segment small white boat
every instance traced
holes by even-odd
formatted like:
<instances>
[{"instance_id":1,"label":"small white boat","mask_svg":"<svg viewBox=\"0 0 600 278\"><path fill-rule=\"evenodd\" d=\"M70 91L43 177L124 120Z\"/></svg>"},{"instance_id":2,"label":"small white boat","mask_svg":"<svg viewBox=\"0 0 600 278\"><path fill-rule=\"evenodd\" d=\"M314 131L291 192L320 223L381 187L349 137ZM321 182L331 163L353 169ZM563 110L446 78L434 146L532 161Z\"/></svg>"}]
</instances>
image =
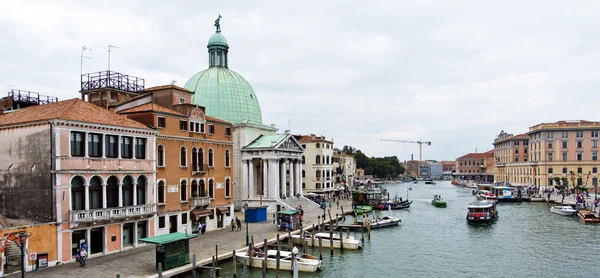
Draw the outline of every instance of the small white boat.
<instances>
[{"instance_id":1,"label":"small white boat","mask_svg":"<svg viewBox=\"0 0 600 278\"><path fill-rule=\"evenodd\" d=\"M400 220L402 219L394 217L386 216L384 218L372 220L370 225L371 229L381 228L386 227L398 225L402 221Z\"/></svg>"},{"instance_id":2,"label":"small white boat","mask_svg":"<svg viewBox=\"0 0 600 278\"><path fill-rule=\"evenodd\" d=\"M315 258L317 257L307 254L300 253L296 255L298 271L303 272L314 272L321 269L322 265L322 261ZM265 258L264 252L261 251L255 248L254 252L252 252L252 263L250 266L249 261L248 252L240 254L236 254L237 259L242 263L246 262L249 266L257 268L262 268L262 265ZM279 270L292 270L292 252L286 251L280 251L280 263ZM276 258L277 250L267 250L267 254L266 258L267 262L266 268L270 269L276 269Z\"/></svg>"},{"instance_id":3,"label":"small white boat","mask_svg":"<svg viewBox=\"0 0 600 278\"><path fill-rule=\"evenodd\" d=\"M570 206L554 206L550 208L550 210L551 212L562 215L566 215L571 216L577 213L577 211Z\"/></svg>"},{"instance_id":4,"label":"small white boat","mask_svg":"<svg viewBox=\"0 0 600 278\"><path fill-rule=\"evenodd\" d=\"M330 247L330 241L333 241L333 248L340 248L340 234L333 234L333 239L331 239L329 233L316 233L314 236L314 246L319 246L319 238L321 238L323 248L324 247ZM347 236L343 236L343 245L344 249L355 249L362 248L362 242L356 239L352 236L345 235ZM298 244L302 244L303 239L307 244L307 246L312 246L312 235L309 233L305 233L305 235L302 239L300 235L293 235L291 236L294 242Z\"/></svg>"}]
</instances>

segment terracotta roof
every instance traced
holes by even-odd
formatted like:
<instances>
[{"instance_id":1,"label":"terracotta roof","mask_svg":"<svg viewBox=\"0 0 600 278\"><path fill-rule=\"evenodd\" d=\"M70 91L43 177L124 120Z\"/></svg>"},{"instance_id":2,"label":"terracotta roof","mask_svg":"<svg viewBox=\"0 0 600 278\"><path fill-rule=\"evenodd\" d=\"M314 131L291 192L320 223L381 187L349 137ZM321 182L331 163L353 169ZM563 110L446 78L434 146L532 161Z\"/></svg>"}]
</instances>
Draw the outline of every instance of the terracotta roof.
<instances>
[{"instance_id":1,"label":"terracotta roof","mask_svg":"<svg viewBox=\"0 0 600 278\"><path fill-rule=\"evenodd\" d=\"M193 94L194 92L184 88L174 85L171 84L167 85L156 86L148 88L147 88L143 91L146 92L159 90L168 89L175 89L189 93Z\"/></svg>"},{"instance_id":2,"label":"terracotta roof","mask_svg":"<svg viewBox=\"0 0 600 278\"><path fill-rule=\"evenodd\" d=\"M122 104L126 103L139 98L149 95L151 93L142 93L142 94L134 96L135 97L128 97L121 100L116 103L111 105L112 106L118 106Z\"/></svg>"},{"instance_id":3,"label":"terracotta roof","mask_svg":"<svg viewBox=\"0 0 600 278\"><path fill-rule=\"evenodd\" d=\"M231 123L227 121L217 118L209 116L205 116L206 120L208 121L222 123L231 125Z\"/></svg>"},{"instance_id":4,"label":"terracotta roof","mask_svg":"<svg viewBox=\"0 0 600 278\"><path fill-rule=\"evenodd\" d=\"M119 111L119 113L127 113L148 112L152 111L156 112L159 112L178 115L179 116L185 117L187 116L177 111L166 108L157 104L149 103L146 104L140 105L135 107Z\"/></svg>"},{"instance_id":5,"label":"terracotta roof","mask_svg":"<svg viewBox=\"0 0 600 278\"><path fill-rule=\"evenodd\" d=\"M33 106L17 110L0 116L0 125L8 125L52 120L57 119L90 123L137 128L150 130L146 126L136 121L103 108L91 103L76 98L48 104Z\"/></svg>"},{"instance_id":6,"label":"terracotta roof","mask_svg":"<svg viewBox=\"0 0 600 278\"><path fill-rule=\"evenodd\" d=\"M333 142L325 139L325 137L317 136L316 135L313 140L313 134L310 135L297 135L293 136L298 140L296 141L304 143L317 142L324 142L333 144Z\"/></svg>"},{"instance_id":7,"label":"terracotta roof","mask_svg":"<svg viewBox=\"0 0 600 278\"><path fill-rule=\"evenodd\" d=\"M494 156L494 152L495 151L491 150L483 153L470 153L460 157L457 159L478 159L492 157Z\"/></svg>"},{"instance_id":8,"label":"terracotta roof","mask_svg":"<svg viewBox=\"0 0 600 278\"><path fill-rule=\"evenodd\" d=\"M529 135L525 134L520 134L515 136L514 136L509 139L529 139Z\"/></svg>"}]
</instances>

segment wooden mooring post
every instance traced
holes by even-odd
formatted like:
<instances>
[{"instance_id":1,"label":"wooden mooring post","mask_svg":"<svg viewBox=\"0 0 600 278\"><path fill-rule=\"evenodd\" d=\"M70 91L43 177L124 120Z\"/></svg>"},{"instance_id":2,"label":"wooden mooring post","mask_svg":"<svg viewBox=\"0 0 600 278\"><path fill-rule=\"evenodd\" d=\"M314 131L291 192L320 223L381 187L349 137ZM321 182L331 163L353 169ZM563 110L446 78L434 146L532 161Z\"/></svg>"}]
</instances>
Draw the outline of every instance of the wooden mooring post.
<instances>
[{"instance_id":1,"label":"wooden mooring post","mask_svg":"<svg viewBox=\"0 0 600 278\"><path fill-rule=\"evenodd\" d=\"M192 263L193 261L192 268L192 278L196 278L196 254L193 254L192 257ZM235 249L234 251L234 258L235 256ZM234 262L235 264L235 261Z\"/></svg>"},{"instance_id":2,"label":"wooden mooring post","mask_svg":"<svg viewBox=\"0 0 600 278\"><path fill-rule=\"evenodd\" d=\"M254 246L254 240L252 235L251 237L250 246L248 252L248 263L251 268L252 266L252 261Z\"/></svg>"},{"instance_id":3,"label":"wooden mooring post","mask_svg":"<svg viewBox=\"0 0 600 278\"><path fill-rule=\"evenodd\" d=\"M339 217L337 212L336 214L336 220L335 218L336 225L336 229L339 229Z\"/></svg>"},{"instance_id":4,"label":"wooden mooring post","mask_svg":"<svg viewBox=\"0 0 600 278\"><path fill-rule=\"evenodd\" d=\"M344 245L343 241L344 239L343 230L340 230L340 248L342 252L344 249Z\"/></svg>"},{"instance_id":5,"label":"wooden mooring post","mask_svg":"<svg viewBox=\"0 0 600 278\"><path fill-rule=\"evenodd\" d=\"M342 214L342 220L345 221L346 220L345 215L343 208L343 206L340 206Z\"/></svg>"},{"instance_id":6,"label":"wooden mooring post","mask_svg":"<svg viewBox=\"0 0 600 278\"><path fill-rule=\"evenodd\" d=\"M212 256L212 267L210 271L210 277L213 278L217 276L215 276L216 272L215 274L216 270L215 272L216 264L216 260L215 256Z\"/></svg>"},{"instance_id":7,"label":"wooden mooring post","mask_svg":"<svg viewBox=\"0 0 600 278\"><path fill-rule=\"evenodd\" d=\"M215 245L215 268L218 267L218 245ZM220 271L218 270L220 269L216 269L216 275L218 276Z\"/></svg>"},{"instance_id":8,"label":"wooden mooring post","mask_svg":"<svg viewBox=\"0 0 600 278\"><path fill-rule=\"evenodd\" d=\"M314 247L315 245L314 237L315 235L315 226L313 223L313 229L311 231L311 247Z\"/></svg>"},{"instance_id":9,"label":"wooden mooring post","mask_svg":"<svg viewBox=\"0 0 600 278\"><path fill-rule=\"evenodd\" d=\"M280 264L280 251L278 248L276 255L276 272L275 277L278 278L279 278Z\"/></svg>"},{"instance_id":10,"label":"wooden mooring post","mask_svg":"<svg viewBox=\"0 0 600 278\"><path fill-rule=\"evenodd\" d=\"M247 263L245 259L243 262L243 278L247 278Z\"/></svg>"},{"instance_id":11,"label":"wooden mooring post","mask_svg":"<svg viewBox=\"0 0 600 278\"><path fill-rule=\"evenodd\" d=\"M322 262L323 258L322 247L322 238L320 237L318 241L319 241L319 254L320 254L319 258Z\"/></svg>"},{"instance_id":12,"label":"wooden mooring post","mask_svg":"<svg viewBox=\"0 0 600 278\"><path fill-rule=\"evenodd\" d=\"M232 255L233 272L233 277L235 278L236 276L237 271L236 270L236 251L234 248ZM194 267L195 265L195 253L194 255ZM195 274L193 278L197 278L195 276Z\"/></svg>"},{"instance_id":13,"label":"wooden mooring post","mask_svg":"<svg viewBox=\"0 0 600 278\"><path fill-rule=\"evenodd\" d=\"M287 237L288 245L288 251L291 251L292 250L292 246L293 240L291 236L291 231L288 230L288 239ZM303 240L303 235L300 235L300 240Z\"/></svg>"},{"instance_id":14,"label":"wooden mooring post","mask_svg":"<svg viewBox=\"0 0 600 278\"><path fill-rule=\"evenodd\" d=\"M159 263L158 266L158 278L163 278L162 271L162 263Z\"/></svg>"}]
</instances>

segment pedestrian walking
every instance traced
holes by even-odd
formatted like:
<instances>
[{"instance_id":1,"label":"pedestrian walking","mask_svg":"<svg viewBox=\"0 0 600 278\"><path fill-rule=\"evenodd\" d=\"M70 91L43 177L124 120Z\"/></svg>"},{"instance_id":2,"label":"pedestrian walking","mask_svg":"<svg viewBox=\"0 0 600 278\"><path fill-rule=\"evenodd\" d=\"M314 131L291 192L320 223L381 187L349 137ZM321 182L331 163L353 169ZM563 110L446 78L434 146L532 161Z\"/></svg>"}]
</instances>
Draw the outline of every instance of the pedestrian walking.
<instances>
[{"instance_id":1,"label":"pedestrian walking","mask_svg":"<svg viewBox=\"0 0 600 278\"><path fill-rule=\"evenodd\" d=\"M277 224L276 223L276 215L274 212L272 215L273 219L272 222L273 220L273 225Z\"/></svg>"},{"instance_id":2,"label":"pedestrian walking","mask_svg":"<svg viewBox=\"0 0 600 278\"><path fill-rule=\"evenodd\" d=\"M336 203L337 207L338 210L339 208L339 199Z\"/></svg>"},{"instance_id":3,"label":"pedestrian walking","mask_svg":"<svg viewBox=\"0 0 600 278\"><path fill-rule=\"evenodd\" d=\"M86 266L87 252L86 250L82 248L80 252L80 265L81 267L85 267Z\"/></svg>"},{"instance_id":4,"label":"pedestrian walking","mask_svg":"<svg viewBox=\"0 0 600 278\"><path fill-rule=\"evenodd\" d=\"M231 231L234 231L235 226L234 221L234 219L232 219L231 222Z\"/></svg>"},{"instance_id":5,"label":"pedestrian walking","mask_svg":"<svg viewBox=\"0 0 600 278\"><path fill-rule=\"evenodd\" d=\"M78 247L76 250L76 262L80 264L81 267L80 253L80 249Z\"/></svg>"},{"instance_id":6,"label":"pedestrian walking","mask_svg":"<svg viewBox=\"0 0 600 278\"><path fill-rule=\"evenodd\" d=\"M241 232L242 226L241 221L240 219L236 217L237 228L239 232L240 230Z\"/></svg>"}]
</instances>

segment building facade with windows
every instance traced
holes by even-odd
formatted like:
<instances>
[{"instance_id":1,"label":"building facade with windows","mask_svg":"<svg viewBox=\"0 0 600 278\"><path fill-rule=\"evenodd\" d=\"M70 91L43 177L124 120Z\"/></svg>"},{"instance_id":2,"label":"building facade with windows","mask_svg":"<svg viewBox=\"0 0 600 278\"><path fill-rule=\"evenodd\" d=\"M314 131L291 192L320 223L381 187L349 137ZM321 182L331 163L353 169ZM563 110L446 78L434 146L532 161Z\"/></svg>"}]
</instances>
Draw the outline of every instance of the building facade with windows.
<instances>
[{"instance_id":1,"label":"building facade with windows","mask_svg":"<svg viewBox=\"0 0 600 278\"><path fill-rule=\"evenodd\" d=\"M501 131L500 133L494 141L494 165L496 169L494 176L494 181L499 182L506 182L514 184L533 184L531 177L532 170L530 161L529 144L529 136L525 134L514 135Z\"/></svg>"},{"instance_id":2,"label":"building facade with windows","mask_svg":"<svg viewBox=\"0 0 600 278\"><path fill-rule=\"evenodd\" d=\"M356 168L356 164L355 159L353 155L344 153L338 149L334 149L333 154L334 181L335 184L338 184L344 187L353 186L354 184L354 175Z\"/></svg>"},{"instance_id":3,"label":"building facade with windows","mask_svg":"<svg viewBox=\"0 0 600 278\"><path fill-rule=\"evenodd\" d=\"M340 189L334 186L333 148L333 141L325 139L325 136L316 136L313 134L308 135L295 135L295 137L302 146L304 150L302 161L303 165L302 178L302 187L304 193L322 193L327 196Z\"/></svg>"},{"instance_id":4,"label":"building facade with windows","mask_svg":"<svg viewBox=\"0 0 600 278\"><path fill-rule=\"evenodd\" d=\"M56 262L71 262L75 260L75 251L86 241L90 256L114 253L141 245L138 239L154 235L154 217L156 213L155 192L155 148L156 132L140 123L79 99L72 99L23 109L0 116L0 167L4 178L0 179L2 216L14 220L21 224L33 224L48 223L56 228L56 237L44 241L39 239L48 235L30 234L31 238L38 237L37 242L52 250L41 250L34 246L28 246L30 252L47 252L50 267ZM53 241L57 245L49 246Z\"/></svg>"},{"instance_id":5,"label":"building facade with windows","mask_svg":"<svg viewBox=\"0 0 600 278\"><path fill-rule=\"evenodd\" d=\"M493 165L494 150L491 150L484 153L470 153L460 157L456 161L456 175L459 179L464 180L474 180L482 182L493 182L494 176L494 167L488 167Z\"/></svg>"},{"instance_id":6,"label":"building facade with windows","mask_svg":"<svg viewBox=\"0 0 600 278\"><path fill-rule=\"evenodd\" d=\"M233 138L231 123L205 115L205 111L203 107L192 104L193 91L172 85L145 88L142 95L117 105L115 111L147 126L151 126L158 132L156 141L157 195L158 213L156 227L158 235L176 232L189 232L196 231L199 223L205 224L209 231L227 226L234 217L233 206L233 181L234 177L232 160Z\"/></svg>"}]
</instances>

